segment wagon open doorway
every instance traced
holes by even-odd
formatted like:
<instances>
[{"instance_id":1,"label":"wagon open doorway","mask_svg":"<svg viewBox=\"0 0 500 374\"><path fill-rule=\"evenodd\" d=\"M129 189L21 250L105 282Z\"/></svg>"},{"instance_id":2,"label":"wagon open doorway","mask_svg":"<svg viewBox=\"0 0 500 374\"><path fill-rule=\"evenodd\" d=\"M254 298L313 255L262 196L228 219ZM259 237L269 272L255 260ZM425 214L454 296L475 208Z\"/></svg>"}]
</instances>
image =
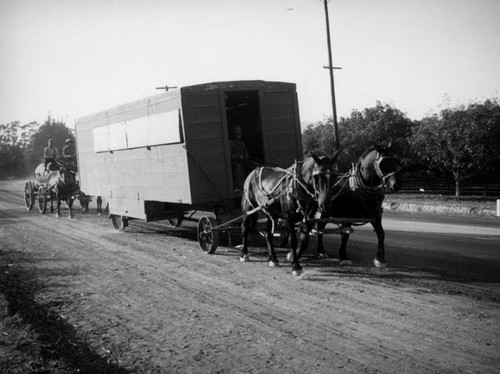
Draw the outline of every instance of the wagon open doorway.
<instances>
[{"instance_id":1,"label":"wagon open doorway","mask_svg":"<svg viewBox=\"0 0 500 374\"><path fill-rule=\"evenodd\" d=\"M259 103L259 94L257 90L247 90L243 91L237 90L224 92L225 102L226 121L228 128L229 139L233 140L236 138L235 134L240 128L242 133L241 139L244 143L248 152L249 159L242 164L242 177L239 170L240 165L233 165L233 182L235 189L241 189L244 179L256 166L264 164L264 158L261 117Z\"/></svg>"}]
</instances>

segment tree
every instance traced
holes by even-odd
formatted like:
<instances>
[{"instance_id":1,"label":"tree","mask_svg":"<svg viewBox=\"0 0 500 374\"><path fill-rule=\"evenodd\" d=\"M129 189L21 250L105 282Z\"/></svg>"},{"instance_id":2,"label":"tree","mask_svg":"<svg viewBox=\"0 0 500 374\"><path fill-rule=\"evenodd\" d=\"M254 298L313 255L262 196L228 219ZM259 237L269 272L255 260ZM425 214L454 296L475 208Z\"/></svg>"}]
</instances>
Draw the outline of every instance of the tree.
<instances>
[{"instance_id":1,"label":"tree","mask_svg":"<svg viewBox=\"0 0 500 374\"><path fill-rule=\"evenodd\" d=\"M411 134L413 123L406 115L397 109L377 102L376 106L362 111L354 110L349 118L341 118L339 122L339 132L341 152L337 162L340 170L347 170L367 148L376 144L383 144L391 138L395 152L402 160L404 164L408 164L411 158L408 151L408 138ZM303 145L306 152L315 151L327 154L332 154L334 150L334 138L332 121L330 117L325 121L316 123L307 127L303 134Z\"/></svg>"},{"instance_id":2,"label":"tree","mask_svg":"<svg viewBox=\"0 0 500 374\"><path fill-rule=\"evenodd\" d=\"M1 142L0 145L0 178L15 176L21 176L24 172L24 162L23 151L19 145L5 143Z\"/></svg>"},{"instance_id":3,"label":"tree","mask_svg":"<svg viewBox=\"0 0 500 374\"><path fill-rule=\"evenodd\" d=\"M304 131L302 135L304 153L307 154L311 152L316 152L327 155L331 155L335 152L334 145L334 137L333 122L331 118L329 118L324 121L320 121L316 123L308 125Z\"/></svg>"},{"instance_id":4,"label":"tree","mask_svg":"<svg viewBox=\"0 0 500 374\"><path fill-rule=\"evenodd\" d=\"M479 175L485 175L500 168L500 107L497 101L488 100L483 103L470 104L466 107L462 106L452 109L442 110L440 114L424 118L413 130L411 141L414 151L427 161L430 167L434 167L451 174L455 182L455 198L460 199L460 186L466 179Z\"/></svg>"},{"instance_id":5,"label":"tree","mask_svg":"<svg viewBox=\"0 0 500 374\"><path fill-rule=\"evenodd\" d=\"M22 125L17 121L6 124L0 124L0 145L1 149L0 174L2 177L11 176L20 176L26 173L26 160L30 159L31 151L31 139L39 125L35 121L24 125Z\"/></svg>"}]
</instances>

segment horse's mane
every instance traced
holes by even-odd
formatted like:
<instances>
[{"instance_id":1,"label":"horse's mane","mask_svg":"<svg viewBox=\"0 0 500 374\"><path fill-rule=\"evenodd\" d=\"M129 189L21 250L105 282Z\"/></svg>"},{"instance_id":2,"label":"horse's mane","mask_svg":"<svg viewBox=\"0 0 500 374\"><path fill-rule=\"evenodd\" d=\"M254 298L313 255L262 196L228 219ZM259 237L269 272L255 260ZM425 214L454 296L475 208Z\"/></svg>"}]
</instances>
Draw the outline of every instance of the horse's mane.
<instances>
[{"instance_id":1,"label":"horse's mane","mask_svg":"<svg viewBox=\"0 0 500 374\"><path fill-rule=\"evenodd\" d=\"M392 153L390 150L390 145L388 146L381 144L373 144L373 145L363 152L359 158L359 160L363 159L365 157L369 154L374 151L376 151L383 154Z\"/></svg>"},{"instance_id":2,"label":"horse's mane","mask_svg":"<svg viewBox=\"0 0 500 374\"><path fill-rule=\"evenodd\" d=\"M360 159L362 159L367 156L367 155L375 150L376 150L381 146L375 145L373 145L368 148L368 149L363 152L359 158Z\"/></svg>"}]
</instances>

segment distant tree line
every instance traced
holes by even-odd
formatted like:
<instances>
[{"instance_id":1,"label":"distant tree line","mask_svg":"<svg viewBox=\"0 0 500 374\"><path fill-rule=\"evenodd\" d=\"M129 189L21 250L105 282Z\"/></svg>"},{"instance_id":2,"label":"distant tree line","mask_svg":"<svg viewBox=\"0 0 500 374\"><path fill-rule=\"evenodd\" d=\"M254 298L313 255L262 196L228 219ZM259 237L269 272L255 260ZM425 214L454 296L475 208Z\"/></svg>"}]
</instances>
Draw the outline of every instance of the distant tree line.
<instances>
[{"instance_id":1,"label":"distant tree line","mask_svg":"<svg viewBox=\"0 0 500 374\"><path fill-rule=\"evenodd\" d=\"M65 139L70 139L74 140L74 135L64 122L56 121L49 116L45 122L41 125L36 122L31 122L27 124L21 124L17 121L6 124L0 124L0 178L27 176L34 171L37 165L43 161L43 149L47 144L49 139L53 139L55 145L60 152L65 144Z\"/></svg>"},{"instance_id":2,"label":"distant tree line","mask_svg":"<svg viewBox=\"0 0 500 374\"><path fill-rule=\"evenodd\" d=\"M351 116L339 119L339 130L341 153L338 159L339 170L347 171L363 152L372 145L386 142L391 138L394 151L402 161L405 173L418 173L448 176L455 182L455 195L459 199L461 184L471 180L480 180L484 183L500 180L500 106L497 98L481 102L441 110L439 114L430 115L420 120L411 120L403 112L389 105L377 102L375 107L352 111ZM55 146L61 151L66 139L74 139L74 135L64 122L55 120L49 116L41 126L36 121L25 124L14 122L0 125L0 178L26 176L33 172L36 165L43 161L43 148L47 145L48 139L53 139ZM313 151L329 155L334 153L334 133L331 117L310 125L304 131L302 135L305 154Z\"/></svg>"},{"instance_id":3,"label":"distant tree line","mask_svg":"<svg viewBox=\"0 0 500 374\"><path fill-rule=\"evenodd\" d=\"M410 120L404 113L394 107L377 102L376 106L362 111L354 110L349 117L339 119L339 131L341 154L338 160L339 170L346 171L369 146L386 141L391 138L395 153L402 161L405 173L429 173L447 176L455 182L455 197L460 198L462 183L472 180L479 180L484 183L500 180L500 106L497 99L491 99L483 102L443 110L438 114L434 114L417 121ZM311 151L320 152L324 154L332 154L334 150L334 137L332 120L329 118L307 126L303 133L303 142L305 154Z\"/></svg>"}]
</instances>

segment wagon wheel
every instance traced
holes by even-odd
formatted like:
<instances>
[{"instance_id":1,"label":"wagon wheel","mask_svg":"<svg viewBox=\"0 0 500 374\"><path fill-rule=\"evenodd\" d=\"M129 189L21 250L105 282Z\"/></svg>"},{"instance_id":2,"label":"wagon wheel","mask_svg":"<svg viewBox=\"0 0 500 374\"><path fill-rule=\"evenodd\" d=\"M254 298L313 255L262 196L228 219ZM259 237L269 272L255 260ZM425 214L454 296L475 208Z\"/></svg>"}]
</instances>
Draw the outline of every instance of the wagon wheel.
<instances>
[{"instance_id":1,"label":"wagon wheel","mask_svg":"<svg viewBox=\"0 0 500 374\"><path fill-rule=\"evenodd\" d=\"M25 193L25 197L24 197L26 209L29 211L31 211L34 205L35 200L34 187L31 181L27 181L25 184L24 193Z\"/></svg>"},{"instance_id":2,"label":"wagon wheel","mask_svg":"<svg viewBox=\"0 0 500 374\"><path fill-rule=\"evenodd\" d=\"M219 231L211 229L216 226L216 222L214 218L210 217L202 216L199 220L198 224L197 233L198 241L200 246L203 251L210 254L214 253L218 245L219 241Z\"/></svg>"},{"instance_id":3,"label":"wagon wheel","mask_svg":"<svg viewBox=\"0 0 500 374\"><path fill-rule=\"evenodd\" d=\"M117 231L122 232L123 232L128 225L128 220L126 217L117 215L111 215L110 218L112 221L113 226Z\"/></svg>"},{"instance_id":4,"label":"wagon wheel","mask_svg":"<svg viewBox=\"0 0 500 374\"><path fill-rule=\"evenodd\" d=\"M39 212L43 214L46 213L47 199L46 193L44 187L40 186L38 189L38 200Z\"/></svg>"}]
</instances>

